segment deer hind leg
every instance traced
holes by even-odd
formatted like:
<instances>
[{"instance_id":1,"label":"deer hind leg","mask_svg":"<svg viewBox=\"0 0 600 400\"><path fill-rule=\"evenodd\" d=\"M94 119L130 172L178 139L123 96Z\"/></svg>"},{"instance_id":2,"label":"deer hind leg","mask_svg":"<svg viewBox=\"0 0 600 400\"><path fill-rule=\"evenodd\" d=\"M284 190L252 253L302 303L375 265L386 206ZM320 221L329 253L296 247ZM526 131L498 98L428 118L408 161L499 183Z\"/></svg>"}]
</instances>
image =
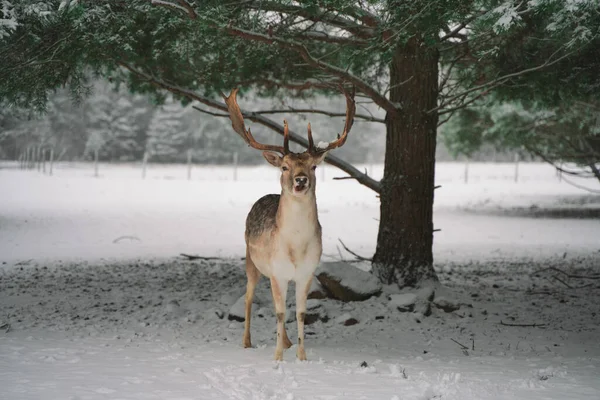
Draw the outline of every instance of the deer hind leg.
<instances>
[{"instance_id":1,"label":"deer hind leg","mask_svg":"<svg viewBox=\"0 0 600 400\"><path fill-rule=\"evenodd\" d=\"M251 258L248 249L246 252L246 266L247 284L245 298L245 321L243 343L244 348L248 348L252 347L251 342L251 336L250 331L252 306L255 288L260 278L260 273Z\"/></svg>"},{"instance_id":2,"label":"deer hind leg","mask_svg":"<svg viewBox=\"0 0 600 400\"><path fill-rule=\"evenodd\" d=\"M302 361L307 360L304 345L304 324L306 312L306 307L308 292L310 289L312 278L312 274L307 280L297 281L296 284L296 313L298 329L298 337L297 358Z\"/></svg>"},{"instance_id":3,"label":"deer hind leg","mask_svg":"<svg viewBox=\"0 0 600 400\"><path fill-rule=\"evenodd\" d=\"M272 276L270 280L277 320L277 341L275 353L275 361L283 361L283 349L291 347L291 342L290 342L285 329L285 314L286 300L288 281L280 281Z\"/></svg>"}]
</instances>

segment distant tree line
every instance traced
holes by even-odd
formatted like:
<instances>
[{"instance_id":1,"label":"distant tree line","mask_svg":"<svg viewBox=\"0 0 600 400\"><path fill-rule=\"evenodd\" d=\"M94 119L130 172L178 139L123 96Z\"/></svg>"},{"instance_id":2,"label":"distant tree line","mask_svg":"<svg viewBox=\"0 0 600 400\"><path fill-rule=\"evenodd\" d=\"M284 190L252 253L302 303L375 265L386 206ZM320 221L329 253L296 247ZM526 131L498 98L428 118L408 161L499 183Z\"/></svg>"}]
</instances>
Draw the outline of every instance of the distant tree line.
<instances>
[{"instance_id":1,"label":"distant tree line","mask_svg":"<svg viewBox=\"0 0 600 400\"><path fill-rule=\"evenodd\" d=\"M91 160L97 150L100 161L117 161L128 162L141 160L146 152L151 161L163 163L186 162L190 150L195 163L218 164L231 163L234 152L238 154L238 162L242 164L254 164L262 162L261 156L243 144L232 130L228 118L199 113L191 102L185 105L169 96L161 99L157 105L141 94L133 94L123 86L119 87L104 80L94 81L90 89L90 94L79 102L74 102L69 92L64 89L57 90L50 98L44 113L12 107L1 107L0 112L0 158L16 159L30 147L53 148L57 158L61 160ZM374 132L355 128L356 132L351 140L356 143L342 154L352 162L381 162L383 155L383 132ZM295 130L301 131L310 119L317 138L320 133L332 137L340 126L340 119L321 115L312 114L308 116L286 116ZM275 109L272 100L245 97L240 102L249 102L255 107L263 106L264 110ZM268 140L274 136L264 129L256 128L256 136ZM331 103L329 99L322 98L312 101Z\"/></svg>"}]
</instances>

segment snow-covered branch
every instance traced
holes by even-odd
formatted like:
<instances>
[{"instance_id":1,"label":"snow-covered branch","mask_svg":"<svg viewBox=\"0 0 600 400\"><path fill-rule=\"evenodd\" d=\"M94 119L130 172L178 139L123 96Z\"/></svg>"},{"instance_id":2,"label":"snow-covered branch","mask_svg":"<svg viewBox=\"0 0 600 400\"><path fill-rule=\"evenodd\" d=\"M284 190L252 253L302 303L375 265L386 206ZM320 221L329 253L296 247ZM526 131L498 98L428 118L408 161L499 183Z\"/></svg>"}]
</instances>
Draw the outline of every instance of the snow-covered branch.
<instances>
[{"instance_id":1,"label":"snow-covered branch","mask_svg":"<svg viewBox=\"0 0 600 400\"><path fill-rule=\"evenodd\" d=\"M241 38L248 39L271 44L276 44L281 47L290 49L296 52L311 66L322 70L334 76L336 76L352 84L359 90L372 99L378 105L391 114L396 114L400 109L398 106L390 101L376 89L360 78L339 67L325 62L312 56L308 50L304 45L294 41L275 36L271 36L262 34L231 26L222 28L230 34Z\"/></svg>"},{"instance_id":2,"label":"snow-covered branch","mask_svg":"<svg viewBox=\"0 0 600 400\"><path fill-rule=\"evenodd\" d=\"M192 19L196 19L197 15L195 11L189 3L185 0L176 0L176 2L161 0L151 0L151 5L174 9L185 12Z\"/></svg>"}]
</instances>

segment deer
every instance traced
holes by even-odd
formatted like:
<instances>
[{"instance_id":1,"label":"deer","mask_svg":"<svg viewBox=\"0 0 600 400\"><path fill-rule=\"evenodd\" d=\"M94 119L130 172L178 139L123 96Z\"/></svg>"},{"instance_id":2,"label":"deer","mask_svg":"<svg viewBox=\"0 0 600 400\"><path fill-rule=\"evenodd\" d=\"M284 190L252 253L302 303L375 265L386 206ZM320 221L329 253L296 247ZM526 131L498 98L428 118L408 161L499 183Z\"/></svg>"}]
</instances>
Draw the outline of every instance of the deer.
<instances>
[{"instance_id":1,"label":"deer","mask_svg":"<svg viewBox=\"0 0 600 400\"><path fill-rule=\"evenodd\" d=\"M238 88L231 91L229 96L222 95L227 106L233 129L252 148L260 150L268 163L280 169L281 194L266 194L254 203L246 218L245 231L246 254L245 263L247 280L245 298L245 324L242 344L244 348L252 348L250 331L252 305L256 286L262 275L270 279L271 291L276 313L277 335L274 360L283 362L283 351L293 346L285 329L286 299L289 280L295 281L296 311L298 342L296 356L301 361L307 360L304 339L304 325L308 293L322 254L322 229L317 215L315 168L325 159L329 151L344 145L354 120L355 110L354 93L344 92L346 99L346 118L343 131L335 140L316 147L313 140L310 122L308 126L308 149L300 154L289 151L289 124L284 120L284 135L283 146L265 144L257 142L252 135L250 129L246 129L242 113L237 102Z\"/></svg>"}]
</instances>

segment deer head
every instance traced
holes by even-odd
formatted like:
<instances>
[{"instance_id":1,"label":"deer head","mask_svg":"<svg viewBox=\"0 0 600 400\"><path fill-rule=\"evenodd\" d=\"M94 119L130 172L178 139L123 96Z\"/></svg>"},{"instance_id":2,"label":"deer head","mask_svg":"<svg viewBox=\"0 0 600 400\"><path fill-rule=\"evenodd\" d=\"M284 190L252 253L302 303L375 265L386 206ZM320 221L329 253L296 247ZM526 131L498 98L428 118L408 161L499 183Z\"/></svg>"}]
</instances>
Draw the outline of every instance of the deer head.
<instances>
[{"instance_id":1,"label":"deer head","mask_svg":"<svg viewBox=\"0 0 600 400\"><path fill-rule=\"evenodd\" d=\"M246 129L243 116L236 100L238 88L232 90L229 96L223 96L228 109L234 131L240 135L249 146L259 150L263 150L263 156L270 164L281 169L281 176L280 180L282 189L285 193L298 197L302 197L309 193L314 194L316 185L315 170L318 164L322 162L330 150L340 147L346 142L347 136L353 124L355 111L354 93L350 94L344 91L346 98L346 120L342 134L338 134L337 139L330 142L324 147L318 147L314 145L310 122L308 126L308 139L309 145L307 151L300 153L294 153L289 150L289 132L288 123L284 119L284 142L283 146L270 145L257 142L252 135L250 129Z\"/></svg>"}]
</instances>

